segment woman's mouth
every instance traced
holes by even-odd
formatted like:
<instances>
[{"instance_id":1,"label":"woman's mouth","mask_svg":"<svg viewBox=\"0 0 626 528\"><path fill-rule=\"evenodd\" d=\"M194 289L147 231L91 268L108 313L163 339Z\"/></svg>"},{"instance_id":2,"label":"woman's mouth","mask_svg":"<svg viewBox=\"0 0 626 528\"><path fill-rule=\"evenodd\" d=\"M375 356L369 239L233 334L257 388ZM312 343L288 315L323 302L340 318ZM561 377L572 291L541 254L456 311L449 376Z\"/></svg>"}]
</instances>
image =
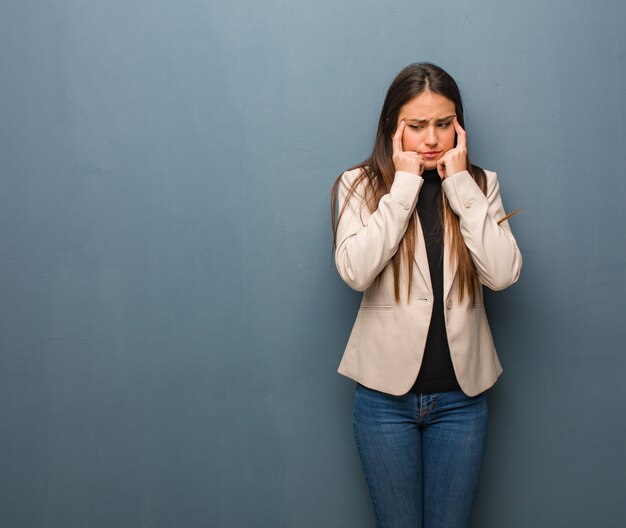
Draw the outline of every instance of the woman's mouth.
<instances>
[{"instance_id":1,"label":"woman's mouth","mask_svg":"<svg viewBox=\"0 0 626 528\"><path fill-rule=\"evenodd\" d=\"M438 157L441 153L441 151L431 151L429 152L424 152L420 153L420 156L426 159L432 159Z\"/></svg>"}]
</instances>

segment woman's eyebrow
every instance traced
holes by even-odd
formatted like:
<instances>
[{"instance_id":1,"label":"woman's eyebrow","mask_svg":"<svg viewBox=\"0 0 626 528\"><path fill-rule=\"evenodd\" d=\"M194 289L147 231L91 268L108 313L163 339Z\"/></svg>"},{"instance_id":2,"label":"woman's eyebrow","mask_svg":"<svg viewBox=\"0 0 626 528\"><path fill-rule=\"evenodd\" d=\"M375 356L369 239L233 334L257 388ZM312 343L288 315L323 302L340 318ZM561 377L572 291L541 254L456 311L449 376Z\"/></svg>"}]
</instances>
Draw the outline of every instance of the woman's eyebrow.
<instances>
[{"instance_id":1,"label":"woman's eyebrow","mask_svg":"<svg viewBox=\"0 0 626 528\"><path fill-rule=\"evenodd\" d=\"M429 121L428 119L420 118L407 118L406 117L405 122L420 123L424 123ZM456 113L448 116L440 118L435 119L435 121L444 121L455 117Z\"/></svg>"}]
</instances>

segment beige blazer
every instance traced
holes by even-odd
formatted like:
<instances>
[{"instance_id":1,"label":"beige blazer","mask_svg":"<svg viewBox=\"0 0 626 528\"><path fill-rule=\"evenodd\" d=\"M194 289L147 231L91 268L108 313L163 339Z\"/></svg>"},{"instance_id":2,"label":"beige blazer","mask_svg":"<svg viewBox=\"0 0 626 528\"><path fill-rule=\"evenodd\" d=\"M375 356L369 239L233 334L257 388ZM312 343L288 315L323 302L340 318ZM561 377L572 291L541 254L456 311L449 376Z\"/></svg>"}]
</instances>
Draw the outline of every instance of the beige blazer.
<instances>
[{"instance_id":1,"label":"beige blazer","mask_svg":"<svg viewBox=\"0 0 626 528\"><path fill-rule=\"evenodd\" d=\"M432 313L433 296L425 244L417 216L416 246L411 299L406 301L406 276L402 274L400 304L394 300L393 272L390 260L396 252L415 209L423 179L415 174L397 171L389 193L382 197L376 211L371 214L363 202L363 186L352 195L338 224L335 260L339 274L350 287L364 293L356 319L339 367L338 372L368 387L394 395L402 395L410 390L419 372ZM496 173L487 171L487 195L483 194L468 172L464 171L444 179L442 187L453 211L459 216L462 235L474 261L481 284L493 290L501 290L516 282L521 270L522 258L507 221L496 223L505 216ZM446 328L452 362L460 388L469 396L477 395L494 384L502 370L493 342L482 300L482 290L473 305L467 295L459 303L456 268L452 266L449 252L444 249L444 299ZM349 188L361 169L355 169L342 174L338 197L340 211ZM373 281L382 271L381 280Z\"/></svg>"}]
</instances>

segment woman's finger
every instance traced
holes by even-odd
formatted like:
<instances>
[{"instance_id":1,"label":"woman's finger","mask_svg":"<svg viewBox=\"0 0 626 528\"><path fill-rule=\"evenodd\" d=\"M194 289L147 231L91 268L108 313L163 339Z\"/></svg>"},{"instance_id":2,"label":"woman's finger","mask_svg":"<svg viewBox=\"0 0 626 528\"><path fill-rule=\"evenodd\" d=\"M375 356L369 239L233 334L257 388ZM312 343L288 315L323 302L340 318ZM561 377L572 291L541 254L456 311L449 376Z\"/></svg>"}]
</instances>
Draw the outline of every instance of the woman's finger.
<instances>
[{"instance_id":1,"label":"woman's finger","mask_svg":"<svg viewBox=\"0 0 626 528\"><path fill-rule=\"evenodd\" d=\"M393 148L393 154L395 155L399 154L403 152L402 142L402 138L405 127L405 123L403 119L395 132L392 142Z\"/></svg>"},{"instance_id":2,"label":"woman's finger","mask_svg":"<svg viewBox=\"0 0 626 528\"><path fill-rule=\"evenodd\" d=\"M456 115L453 120L453 124L457 134L457 142L456 147L466 148L466 133L464 129L463 129L458 121Z\"/></svg>"},{"instance_id":3,"label":"woman's finger","mask_svg":"<svg viewBox=\"0 0 626 528\"><path fill-rule=\"evenodd\" d=\"M446 162L445 157L440 158L437 163L437 171L439 175L442 180L445 179L446 175L445 164Z\"/></svg>"}]
</instances>

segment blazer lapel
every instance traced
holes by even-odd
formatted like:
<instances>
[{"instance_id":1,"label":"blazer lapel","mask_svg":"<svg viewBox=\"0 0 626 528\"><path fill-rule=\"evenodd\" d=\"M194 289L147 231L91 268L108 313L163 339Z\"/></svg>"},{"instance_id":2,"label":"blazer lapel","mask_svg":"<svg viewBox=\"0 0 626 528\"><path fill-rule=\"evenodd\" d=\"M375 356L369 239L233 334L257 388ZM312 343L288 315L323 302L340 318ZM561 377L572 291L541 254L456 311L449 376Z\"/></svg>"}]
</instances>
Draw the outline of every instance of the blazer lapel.
<instances>
[{"instance_id":1,"label":"blazer lapel","mask_svg":"<svg viewBox=\"0 0 626 528\"><path fill-rule=\"evenodd\" d=\"M444 300L447 299L449 291L451 287L455 277L456 273L456 266L452 266L451 259L449 253L449 247L444 246L444 275L443 279L444 291Z\"/></svg>"},{"instance_id":2,"label":"blazer lapel","mask_svg":"<svg viewBox=\"0 0 626 528\"><path fill-rule=\"evenodd\" d=\"M427 286L431 297L433 296L432 284L431 281L427 255L425 241L421 225L417 214L415 214L416 226L416 249L414 259L417 268L424 282Z\"/></svg>"},{"instance_id":3,"label":"blazer lapel","mask_svg":"<svg viewBox=\"0 0 626 528\"><path fill-rule=\"evenodd\" d=\"M447 298L451 287L455 277L457 269L456 262L453 266L452 260L450 254L450 247L446 240L445 233L445 221L446 213L444 209L444 255L444 275L443 279L444 293L444 303Z\"/></svg>"}]
</instances>

